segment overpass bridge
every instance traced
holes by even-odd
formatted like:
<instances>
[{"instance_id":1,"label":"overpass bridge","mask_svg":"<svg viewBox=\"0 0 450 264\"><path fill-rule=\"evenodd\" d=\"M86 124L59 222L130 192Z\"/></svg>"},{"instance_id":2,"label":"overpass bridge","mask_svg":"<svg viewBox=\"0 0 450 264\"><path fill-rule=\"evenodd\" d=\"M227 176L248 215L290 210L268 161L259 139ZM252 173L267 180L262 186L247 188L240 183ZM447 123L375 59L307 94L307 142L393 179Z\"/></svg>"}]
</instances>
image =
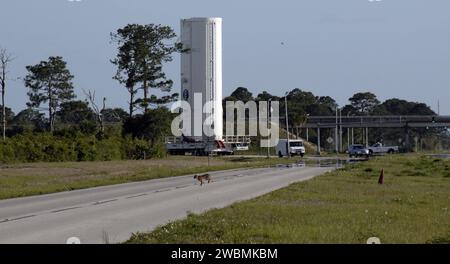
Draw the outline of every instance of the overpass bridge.
<instances>
[{"instance_id":1,"label":"overpass bridge","mask_svg":"<svg viewBox=\"0 0 450 264\"><path fill-rule=\"evenodd\" d=\"M304 123L297 127L297 129L306 129L306 137L309 141L309 129L313 129L317 130L318 139L317 142L317 151L320 155L320 137L321 129L335 129L335 137L334 141L337 152L343 152L342 139L343 129L347 129L348 143L354 144L354 128L363 129L364 144L368 147L368 142L369 128L401 128L405 129L405 141L408 146L409 144L409 129L414 128L437 128L450 129L450 116L415 116L412 115L408 116L308 116Z\"/></svg>"},{"instance_id":2,"label":"overpass bridge","mask_svg":"<svg viewBox=\"0 0 450 264\"><path fill-rule=\"evenodd\" d=\"M441 128L450 128L450 116L338 116L340 117L332 116L311 116L307 118L307 121L300 127L305 128L335 128L336 126L340 126L344 128L428 128L432 128L436 127Z\"/></svg>"}]
</instances>

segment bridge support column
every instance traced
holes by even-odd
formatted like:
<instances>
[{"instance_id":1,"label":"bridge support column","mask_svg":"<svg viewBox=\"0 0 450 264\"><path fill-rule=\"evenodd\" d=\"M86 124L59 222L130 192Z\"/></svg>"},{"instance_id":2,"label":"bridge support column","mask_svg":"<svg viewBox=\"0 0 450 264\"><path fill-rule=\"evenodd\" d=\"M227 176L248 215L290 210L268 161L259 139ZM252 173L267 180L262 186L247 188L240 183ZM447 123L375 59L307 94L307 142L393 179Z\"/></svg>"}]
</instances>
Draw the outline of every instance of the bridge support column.
<instances>
[{"instance_id":1,"label":"bridge support column","mask_svg":"<svg viewBox=\"0 0 450 264\"><path fill-rule=\"evenodd\" d=\"M354 129L352 126L351 131L351 143L353 146L354 142Z\"/></svg>"},{"instance_id":2,"label":"bridge support column","mask_svg":"<svg viewBox=\"0 0 450 264\"><path fill-rule=\"evenodd\" d=\"M409 128L407 127L405 127L405 148L407 152L411 152L412 149L411 146L409 131Z\"/></svg>"},{"instance_id":3,"label":"bridge support column","mask_svg":"<svg viewBox=\"0 0 450 264\"><path fill-rule=\"evenodd\" d=\"M369 145L369 134L368 136L369 131L368 127L365 128L366 132L365 134L366 140L365 139L366 143L366 146L368 149Z\"/></svg>"},{"instance_id":4,"label":"bridge support column","mask_svg":"<svg viewBox=\"0 0 450 264\"><path fill-rule=\"evenodd\" d=\"M364 145L365 145L365 130L362 126L361 128L361 144Z\"/></svg>"},{"instance_id":5,"label":"bridge support column","mask_svg":"<svg viewBox=\"0 0 450 264\"><path fill-rule=\"evenodd\" d=\"M350 144L350 128L347 128L347 150L349 148Z\"/></svg>"},{"instance_id":6,"label":"bridge support column","mask_svg":"<svg viewBox=\"0 0 450 264\"><path fill-rule=\"evenodd\" d=\"M335 145L335 152L337 153L339 152L338 145L339 147L338 143L339 145L338 140L339 140L338 137L338 127L336 124L335 131L335 137L334 141Z\"/></svg>"},{"instance_id":7,"label":"bridge support column","mask_svg":"<svg viewBox=\"0 0 450 264\"><path fill-rule=\"evenodd\" d=\"M317 130L317 155L319 155L320 157L321 153L320 140L321 136L320 131L320 127L318 127Z\"/></svg>"}]
</instances>

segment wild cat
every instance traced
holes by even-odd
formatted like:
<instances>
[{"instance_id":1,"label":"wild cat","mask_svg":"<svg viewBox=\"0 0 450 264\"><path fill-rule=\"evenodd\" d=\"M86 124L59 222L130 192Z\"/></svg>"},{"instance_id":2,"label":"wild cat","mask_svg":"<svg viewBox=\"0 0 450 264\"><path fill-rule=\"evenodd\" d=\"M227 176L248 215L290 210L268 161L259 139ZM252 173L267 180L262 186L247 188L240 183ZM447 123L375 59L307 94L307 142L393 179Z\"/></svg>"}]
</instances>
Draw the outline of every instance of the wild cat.
<instances>
[{"instance_id":1,"label":"wild cat","mask_svg":"<svg viewBox=\"0 0 450 264\"><path fill-rule=\"evenodd\" d=\"M201 175L195 175L194 178L195 179L199 181L201 186L202 186L204 181L207 181L208 183L208 185L211 181L211 176L208 174L205 174Z\"/></svg>"}]
</instances>

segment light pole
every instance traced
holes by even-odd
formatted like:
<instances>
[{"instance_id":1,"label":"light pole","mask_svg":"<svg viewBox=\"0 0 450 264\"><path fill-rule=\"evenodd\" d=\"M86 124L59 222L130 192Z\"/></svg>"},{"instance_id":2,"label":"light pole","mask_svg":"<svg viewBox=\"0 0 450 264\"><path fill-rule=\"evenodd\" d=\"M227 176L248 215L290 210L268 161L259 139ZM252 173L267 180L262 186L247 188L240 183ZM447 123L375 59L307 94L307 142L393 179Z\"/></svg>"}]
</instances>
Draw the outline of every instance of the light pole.
<instances>
[{"instance_id":1,"label":"light pole","mask_svg":"<svg viewBox=\"0 0 450 264\"><path fill-rule=\"evenodd\" d=\"M287 97L289 93L290 92L286 92L285 97L285 112L286 124L287 142L287 153L289 159L291 157L290 148L289 131L288 113L287 98Z\"/></svg>"},{"instance_id":2,"label":"light pole","mask_svg":"<svg viewBox=\"0 0 450 264\"><path fill-rule=\"evenodd\" d=\"M343 135L342 118L342 109L339 109L339 151L341 152L343 151L342 147L343 149Z\"/></svg>"},{"instance_id":3,"label":"light pole","mask_svg":"<svg viewBox=\"0 0 450 264\"><path fill-rule=\"evenodd\" d=\"M269 123L270 118L271 106L271 99L272 101L271 97L268 101L267 114L267 136L268 134L267 143L267 158L270 158L270 154L269 139L269 127L270 121Z\"/></svg>"},{"instance_id":4,"label":"light pole","mask_svg":"<svg viewBox=\"0 0 450 264\"><path fill-rule=\"evenodd\" d=\"M350 127L347 127L347 150L349 149L350 145ZM349 113L347 113L347 122L350 122L348 121L349 119Z\"/></svg>"},{"instance_id":5,"label":"light pole","mask_svg":"<svg viewBox=\"0 0 450 264\"><path fill-rule=\"evenodd\" d=\"M310 142L309 141L309 130L308 125L307 127L308 120L308 116L309 118L310 114L306 114L305 123L306 127L307 126L306 129L306 141Z\"/></svg>"},{"instance_id":6,"label":"light pole","mask_svg":"<svg viewBox=\"0 0 450 264\"><path fill-rule=\"evenodd\" d=\"M335 150L336 154L339 152L338 147L338 107L336 104L336 110L335 108L336 114L335 131Z\"/></svg>"}]
</instances>

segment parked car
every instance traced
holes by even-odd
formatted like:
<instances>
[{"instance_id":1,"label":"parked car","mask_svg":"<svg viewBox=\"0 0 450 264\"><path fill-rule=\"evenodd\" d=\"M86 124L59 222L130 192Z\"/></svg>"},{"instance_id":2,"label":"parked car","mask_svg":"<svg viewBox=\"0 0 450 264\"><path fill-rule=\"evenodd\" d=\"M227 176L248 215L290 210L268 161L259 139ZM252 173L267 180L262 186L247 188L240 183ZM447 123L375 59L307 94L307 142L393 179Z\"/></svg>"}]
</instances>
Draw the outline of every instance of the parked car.
<instances>
[{"instance_id":1,"label":"parked car","mask_svg":"<svg viewBox=\"0 0 450 264\"><path fill-rule=\"evenodd\" d=\"M370 155L369 149L368 149L364 146L359 144L349 145L348 153L350 157L369 157Z\"/></svg>"},{"instance_id":2,"label":"parked car","mask_svg":"<svg viewBox=\"0 0 450 264\"><path fill-rule=\"evenodd\" d=\"M397 146L383 146L383 144L379 142L368 148L369 149L369 153L370 155L381 154L391 154L398 153L399 151L399 147Z\"/></svg>"},{"instance_id":3,"label":"parked car","mask_svg":"<svg viewBox=\"0 0 450 264\"><path fill-rule=\"evenodd\" d=\"M293 140L289 140L289 151L291 156L299 155L299 156L303 157L305 154L305 148L302 140L298 140L294 139ZM278 143L276 151L277 151L279 157L287 156L288 154L288 144L287 139L280 139Z\"/></svg>"}]
</instances>

